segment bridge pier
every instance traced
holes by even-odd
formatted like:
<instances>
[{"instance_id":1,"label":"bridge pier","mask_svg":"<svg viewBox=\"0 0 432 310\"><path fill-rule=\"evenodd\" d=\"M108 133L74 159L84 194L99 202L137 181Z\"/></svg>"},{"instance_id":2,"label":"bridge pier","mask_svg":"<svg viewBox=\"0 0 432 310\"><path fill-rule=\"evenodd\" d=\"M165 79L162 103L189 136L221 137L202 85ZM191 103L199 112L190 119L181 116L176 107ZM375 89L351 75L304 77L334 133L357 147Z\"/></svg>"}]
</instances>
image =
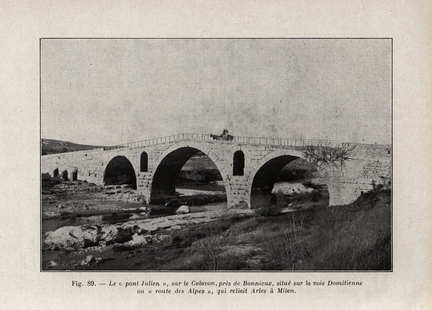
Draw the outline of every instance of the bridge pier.
<instances>
[{"instance_id":1,"label":"bridge pier","mask_svg":"<svg viewBox=\"0 0 432 310\"><path fill-rule=\"evenodd\" d=\"M143 196L145 203L149 203L150 202L151 190L151 186L153 177L153 173L149 172L138 172L137 175L136 179L137 185L137 193Z\"/></svg>"},{"instance_id":2,"label":"bridge pier","mask_svg":"<svg viewBox=\"0 0 432 310\"><path fill-rule=\"evenodd\" d=\"M248 208L252 207L251 206L250 201L251 196L250 187L245 176L227 176L227 184L225 184L226 191L227 195L227 208L231 208L241 203L246 203Z\"/></svg>"},{"instance_id":3,"label":"bridge pier","mask_svg":"<svg viewBox=\"0 0 432 310\"><path fill-rule=\"evenodd\" d=\"M344 205L354 202L362 193L372 190L372 185L364 184L350 183L346 183L340 182L342 183L329 183L328 186L329 195L330 197L329 206Z\"/></svg>"}]
</instances>

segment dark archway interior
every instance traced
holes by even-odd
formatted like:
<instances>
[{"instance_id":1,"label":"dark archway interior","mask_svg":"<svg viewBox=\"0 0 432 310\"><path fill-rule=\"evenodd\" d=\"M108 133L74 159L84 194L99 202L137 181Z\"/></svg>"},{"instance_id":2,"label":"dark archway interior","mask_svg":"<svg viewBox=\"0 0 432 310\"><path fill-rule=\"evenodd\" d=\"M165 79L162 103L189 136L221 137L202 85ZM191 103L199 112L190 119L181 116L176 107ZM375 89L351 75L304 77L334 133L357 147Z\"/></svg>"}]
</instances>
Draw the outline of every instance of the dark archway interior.
<instances>
[{"instance_id":1,"label":"dark archway interior","mask_svg":"<svg viewBox=\"0 0 432 310\"><path fill-rule=\"evenodd\" d=\"M303 182L310 181L316 173L317 169L315 165L309 162L302 158L296 158L295 160L291 161L285 166L282 169L279 174L279 178L278 178L277 182Z\"/></svg>"},{"instance_id":2,"label":"dark archway interior","mask_svg":"<svg viewBox=\"0 0 432 310\"><path fill-rule=\"evenodd\" d=\"M193 183L203 187L207 183L221 183L217 181L222 181L222 177L217 167L214 163L206 154L202 152L198 152L189 159L184 165L181 170L177 179L176 185L182 187L189 186L187 185ZM217 189L223 191L226 189L222 186Z\"/></svg>"},{"instance_id":3,"label":"dark archway interior","mask_svg":"<svg viewBox=\"0 0 432 310\"><path fill-rule=\"evenodd\" d=\"M254 178L252 185L252 194L259 193L271 195L270 194L274 184L280 179L280 173L283 168L292 161L298 158L293 156L285 155L270 160L261 167L257 172Z\"/></svg>"},{"instance_id":4,"label":"dark archway interior","mask_svg":"<svg viewBox=\"0 0 432 310\"><path fill-rule=\"evenodd\" d=\"M244 175L244 165L245 167L244 153L241 151L237 151L234 153L233 164L233 175L236 176L240 176Z\"/></svg>"},{"instance_id":5,"label":"dark archway interior","mask_svg":"<svg viewBox=\"0 0 432 310\"><path fill-rule=\"evenodd\" d=\"M176 196L176 185L183 188L196 189L208 189L203 186L213 181L222 180L220 173L215 165L210 158L199 150L191 147L182 147L172 152L165 157L156 169L153 179L151 196L150 201L155 204L161 199ZM223 191L225 190L223 186Z\"/></svg>"},{"instance_id":6,"label":"dark archway interior","mask_svg":"<svg viewBox=\"0 0 432 310\"><path fill-rule=\"evenodd\" d=\"M148 156L146 152L142 152L140 160L140 171L143 172L148 172Z\"/></svg>"},{"instance_id":7,"label":"dark archway interior","mask_svg":"<svg viewBox=\"0 0 432 310\"><path fill-rule=\"evenodd\" d=\"M134 169L131 163L126 157L122 156L115 156L109 163L106 168L104 176L104 185L115 185L130 184L134 190L136 188L136 177Z\"/></svg>"},{"instance_id":8,"label":"dark archway interior","mask_svg":"<svg viewBox=\"0 0 432 310\"><path fill-rule=\"evenodd\" d=\"M274 204L290 206L294 209L308 208L317 206L328 205L328 201L329 197L326 185L322 184L316 184L312 182L317 171L314 165L301 158L287 155L284 155L270 160L266 163L257 171L252 184L252 192L251 203L253 207ZM277 187L272 194L272 190L277 182Z\"/></svg>"},{"instance_id":9,"label":"dark archway interior","mask_svg":"<svg viewBox=\"0 0 432 310\"><path fill-rule=\"evenodd\" d=\"M59 175L59 170L57 167L53 172L53 177L58 177Z\"/></svg>"},{"instance_id":10,"label":"dark archway interior","mask_svg":"<svg viewBox=\"0 0 432 310\"><path fill-rule=\"evenodd\" d=\"M68 172L69 171L66 170L62 171L61 176L62 179L66 181L70 180L69 179L68 176Z\"/></svg>"},{"instance_id":11,"label":"dark archway interior","mask_svg":"<svg viewBox=\"0 0 432 310\"><path fill-rule=\"evenodd\" d=\"M72 173L72 181L77 181L78 179L78 170L74 170Z\"/></svg>"}]
</instances>

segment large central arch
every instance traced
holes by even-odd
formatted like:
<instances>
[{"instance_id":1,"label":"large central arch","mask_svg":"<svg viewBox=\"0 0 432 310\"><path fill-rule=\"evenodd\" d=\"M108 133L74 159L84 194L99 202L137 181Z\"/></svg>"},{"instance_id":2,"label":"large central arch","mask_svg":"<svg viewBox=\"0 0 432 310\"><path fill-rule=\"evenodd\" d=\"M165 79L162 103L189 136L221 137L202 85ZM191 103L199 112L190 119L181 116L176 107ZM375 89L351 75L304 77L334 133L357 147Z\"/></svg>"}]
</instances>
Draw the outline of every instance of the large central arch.
<instances>
[{"instance_id":1,"label":"large central arch","mask_svg":"<svg viewBox=\"0 0 432 310\"><path fill-rule=\"evenodd\" d=\"M222 177L225 186L226 183L224 169L225 168L218 165L218 159L211 151L204 148L200 145L196 145L192 143L185 144L181 143L170 148L163 153L156 162L155 166L156 168L152 180L149 203L162 197L175 196L176 192L176 183L180 172L182 168L189 159L201 151L208 156L215 165Z\"/></svg>"}]
</instances>

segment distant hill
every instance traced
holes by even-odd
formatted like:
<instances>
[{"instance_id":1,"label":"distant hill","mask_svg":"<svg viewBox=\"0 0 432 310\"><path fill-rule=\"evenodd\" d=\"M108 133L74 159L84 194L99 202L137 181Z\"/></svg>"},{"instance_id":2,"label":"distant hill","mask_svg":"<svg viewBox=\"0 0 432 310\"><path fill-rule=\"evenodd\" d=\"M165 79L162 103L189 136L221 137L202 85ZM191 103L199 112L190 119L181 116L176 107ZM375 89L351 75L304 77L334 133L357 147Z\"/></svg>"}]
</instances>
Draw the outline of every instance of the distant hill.
<instances>
[{"instance_id":1,"label":"distant hill","mask_svg":"<svg viewBox=\"0 0 432 310\"><path fill-rule=\"evenodd\" d=\"M45 155L61 153L77 151L94 149L97 148L101 148L104 146L83 145L65 141L50 139L42 139L41 143L42 151L42 155Z\"/></svg>"}]
</instances>

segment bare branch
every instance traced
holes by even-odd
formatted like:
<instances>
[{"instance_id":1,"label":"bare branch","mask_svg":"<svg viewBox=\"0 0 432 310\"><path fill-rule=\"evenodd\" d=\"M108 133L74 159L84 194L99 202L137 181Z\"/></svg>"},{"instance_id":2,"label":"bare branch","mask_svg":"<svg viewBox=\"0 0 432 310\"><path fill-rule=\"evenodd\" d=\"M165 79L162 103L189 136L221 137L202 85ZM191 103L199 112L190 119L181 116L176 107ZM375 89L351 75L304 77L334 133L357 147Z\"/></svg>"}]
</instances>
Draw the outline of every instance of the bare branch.
<instances>
[{"instance_id":1,"label":"bare branch","mask_svg":"<svg viewBox=\"0 0 432 310\"><path fill-rule=\"evenodd\" d=\"M350 159L350 154L356 147L356 145L352 145L347 143L343 143L338 146L320 145L316 146L308 145L303 148L303 152L306 159L307 160L315 164L319 167L323 165L331 166L342 166L346 160Z\"/></svg>"}]
</instances>

